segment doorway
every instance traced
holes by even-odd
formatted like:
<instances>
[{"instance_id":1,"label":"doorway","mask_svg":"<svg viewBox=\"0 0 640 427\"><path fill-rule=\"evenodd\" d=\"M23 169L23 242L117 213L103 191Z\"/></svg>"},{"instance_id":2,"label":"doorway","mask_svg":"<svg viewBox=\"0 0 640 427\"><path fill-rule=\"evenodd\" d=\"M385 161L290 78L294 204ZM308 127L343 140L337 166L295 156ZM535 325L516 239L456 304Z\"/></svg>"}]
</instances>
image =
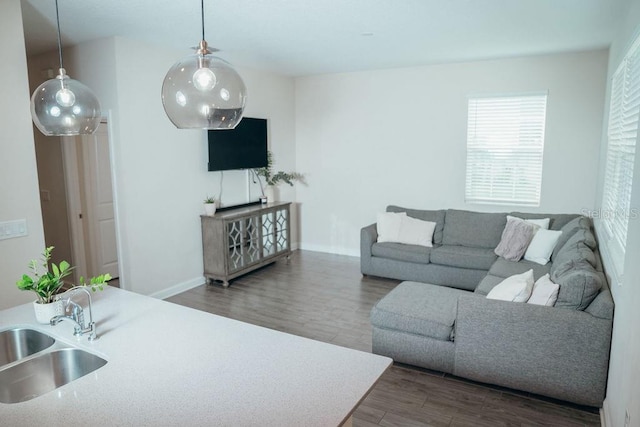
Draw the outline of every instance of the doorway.
<instances>
[{"instance_id":1,"label":"doorway","mask_svg":"<svg viewBox=\"0 0 640 427\"><path fill-rule=\"evenodd\" d=\"M75 268L72 279L74 283L78 283L80 277L89 277L108 273L115 279L109 282L112 286L119 286L119 265L117 247L109 136L107 120L103 120L93 135L53 138L35 132L38 171L43 221L46 245L55 247L52 260L58 264L61 260L68 260Z\"/></svg>"},{"instance_id":2,"label":"doorway","mask_svg":"<svg viewBox=\"0 0 640 427\"><path fill-rule=\"evenodd\" d=\"M103 120L94 134L62 138L62 146L67 194L67 203L72 254L77 270L77 276L89 277L108 273L115 279L119 279L119 266L117 248L113 190L108 128L107 121ZM117 285L119 280L114 280L113 285Z\"/></svg>"}]
</instances>

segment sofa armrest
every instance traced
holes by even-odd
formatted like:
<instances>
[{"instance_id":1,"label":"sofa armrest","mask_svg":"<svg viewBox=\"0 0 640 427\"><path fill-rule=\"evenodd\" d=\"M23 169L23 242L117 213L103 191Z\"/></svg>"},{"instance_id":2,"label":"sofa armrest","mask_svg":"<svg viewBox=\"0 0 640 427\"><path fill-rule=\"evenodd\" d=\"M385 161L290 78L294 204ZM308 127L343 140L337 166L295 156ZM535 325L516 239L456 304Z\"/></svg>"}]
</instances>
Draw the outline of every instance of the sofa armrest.
<instances>
[{"instance_id":1,"label":"sofa armrest","mask_svg":"<svg viewBox=\"0 0 640 427\"><path fill-rule=\"evenodd\" d=\"M454 374L472 379L541 394L580 404L601 407L606 385L612 327L611 320L602 319L580 311L518 303L490 300L478 295L461 295L458 300L458 310L455 335L456 348Z\"/></svg>"},{"instance_id":2,"label":"sofa armrest","mask_svg":"<svg viewBox=\"0 0 640 427\"><path fill-rule=\"evenodd\" d=\"M372 271L371 268L371 259L372 255L371 251L372 245L376 242L378 237L376 224L375 223L361 229L360 244L360 254L361 274L368 274Z\"/></svg>"}]
</instances>

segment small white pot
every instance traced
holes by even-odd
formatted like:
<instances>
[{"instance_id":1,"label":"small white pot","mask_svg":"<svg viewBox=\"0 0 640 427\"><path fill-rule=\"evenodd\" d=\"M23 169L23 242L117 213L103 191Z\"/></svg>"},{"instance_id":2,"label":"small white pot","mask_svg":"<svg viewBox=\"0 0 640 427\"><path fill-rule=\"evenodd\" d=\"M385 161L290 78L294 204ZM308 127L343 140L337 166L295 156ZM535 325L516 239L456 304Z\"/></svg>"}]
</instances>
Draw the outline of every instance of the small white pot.
<instances>
[{"instance_id":1,"label":"small white pot","mask_svg":"<svg viewBox=\"0 0 640 427\"><path fill-rule=\"evenodd\" d=\"M214 203L206 203L205 205L204 203L205 214L208 216L214 216L214 215L216 211L216 204Z\"/></svg>"},{"instance_id":2,"label":"small white pot","mask_svg":"<svg viewBox=\"0 0 640 427\"><path fill-rule=\"evenodd\" d=\"M265 187L264 191L264 195L266 196L268 203L278 202L277 201L279 195L278 192L277 187L269 185Z\"/></svg>"},{"instance_id":3,"label":"small white pot","mask_svg":"<svg viewBox=\"0 0 640 427\"><path fill-rule=\"evenodd\" d=\"M49 324L51 319L55 316L64 314L64 309L63 300L57 300L51 303L45 304L40 304L37 300L33 302L33 304L36 318L37 322L44 324Z\"/></svg>"}]
</instances>

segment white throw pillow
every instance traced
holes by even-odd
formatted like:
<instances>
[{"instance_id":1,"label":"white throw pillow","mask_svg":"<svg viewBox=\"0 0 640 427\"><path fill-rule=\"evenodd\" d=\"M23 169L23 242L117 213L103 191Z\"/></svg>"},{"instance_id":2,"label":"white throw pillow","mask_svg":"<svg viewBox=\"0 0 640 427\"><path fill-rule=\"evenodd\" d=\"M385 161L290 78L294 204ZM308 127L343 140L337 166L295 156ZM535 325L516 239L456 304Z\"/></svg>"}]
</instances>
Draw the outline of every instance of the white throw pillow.
<instances>
[{"instance_id":1,"label":"white throw pillow","mask_svg":"<svg viewBox=\"0 0 640 427\"><path fill-rule=\"evenodd\" d=\"M432 240L436 224L435 222L425 221L407 216L401 217L401 225L398 238L399 243L418 245L428 247L433 247Z\"/></svg>"},{"instance_id":2,"label":"white throw pillow","mask_svg":"<svg viewBox=\"0 0 640 427\"><path fill-rule=\"evenodd\" d=\"M526 272L521 274L511 276L505 279L493 288L485 298L491 299L518 302L526 302L530 297L534 283L533 270L531 269Z\"/></svg>"},{"instance_id":3,"label":"white throw pillow","mask_svg":"<svg viewBox=\"0 0 640 427\"><path fill-rule=\"evenodd\" d=\"M541 229L537 231L528 247L523 259L543 265L548 263L559 238L563 231L547 230Z\"/></svg>"},{"instance_id":4,"label":"white throw pillow","mask_svg":"<svg viewBox=\"0 0 640 427\"><path fill-rule=\"evenodd\" d=\"M527 303L532 304L548 306L554 306L558 298L559 284L553 283L550 279L549 274L546 274L538 279L535 283L533 289L531 296L527 302Z\"/></svg>"},{"instance_id":5,"label":"white throw pillow","mask_svg":"<svg viewBox=\"0 0 640 427\"><path fill-rule=\"evenodd\" d=\"M545 230L549 228L550 220L550 218L538 219L525 219L508 215L507 214L507 219L512 218L520 219L532 224L537 225L541 229L545 229Z\"/></svg>"},{"instance_id":6,"label":"white throw pillow","mask_svg":"<svg viewBox=\"0 0 640 427\"><path fill-rule=\"evenodd\" d=\"M397 242L398 240L403 217L406 217L406 212L394 213L386 212L384 213L378 213L377 218L377 224L378 242Z\"/></svg>"}]
</instances>

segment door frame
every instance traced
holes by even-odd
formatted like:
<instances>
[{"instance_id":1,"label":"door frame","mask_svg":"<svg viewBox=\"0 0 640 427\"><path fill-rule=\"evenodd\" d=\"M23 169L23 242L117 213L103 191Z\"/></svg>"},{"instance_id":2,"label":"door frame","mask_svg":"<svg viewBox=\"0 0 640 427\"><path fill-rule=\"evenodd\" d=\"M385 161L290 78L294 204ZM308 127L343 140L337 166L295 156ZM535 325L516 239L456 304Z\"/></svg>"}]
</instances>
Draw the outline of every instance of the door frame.
<instances>
[{"instance_id":1,"label":"door frame","mask_svg":"<svg viewBox=\"0 0 640 427\"><path fill-rule=\"evenodd\" d=\"M81 217L82 209L80 181L82 171L78 168L78 151L76 147L76 137L65 136L61 137L63 165L67 199L68 219L73 262L75 269L76 281L81 276L87 277L88 262L86 252L84 225ZM112 189L116 239L116 248L118 259L119 285L120 289L127 289L125 278L123 274L122 250L116 181L116 168L113 143L113 127L111 117L111 111L100 120L107 125Z\"/></svg>"}]
</instances>

